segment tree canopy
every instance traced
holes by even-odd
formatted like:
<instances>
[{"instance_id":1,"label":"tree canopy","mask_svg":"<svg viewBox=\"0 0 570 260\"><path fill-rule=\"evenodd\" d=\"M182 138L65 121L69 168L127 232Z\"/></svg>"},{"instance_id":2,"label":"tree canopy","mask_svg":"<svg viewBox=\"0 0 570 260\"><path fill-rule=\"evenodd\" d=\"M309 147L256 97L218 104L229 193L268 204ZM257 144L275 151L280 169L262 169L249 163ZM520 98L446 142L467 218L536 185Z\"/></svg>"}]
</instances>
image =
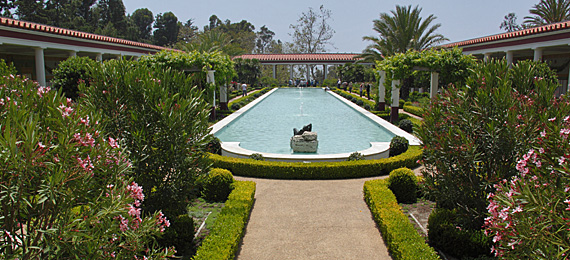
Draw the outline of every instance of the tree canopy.
<instances>
[{"instance_id":1,"label":"tree canopy","mask_svg":"<svg viewBox=\"0 0 570 260\"><path fill-rule=\"evenodd\" d=\"M317 53L326 51L326 47L332 44L331 40L335 32L329 24L329 20L332 19L332 12L321 5L318 12L309 7L309 11L302 13L297 21L297 24L291 24L289 27L295 31L291 35L293 38L293 43L298 51L301 53Z\"/></svg>"}]
</instances>

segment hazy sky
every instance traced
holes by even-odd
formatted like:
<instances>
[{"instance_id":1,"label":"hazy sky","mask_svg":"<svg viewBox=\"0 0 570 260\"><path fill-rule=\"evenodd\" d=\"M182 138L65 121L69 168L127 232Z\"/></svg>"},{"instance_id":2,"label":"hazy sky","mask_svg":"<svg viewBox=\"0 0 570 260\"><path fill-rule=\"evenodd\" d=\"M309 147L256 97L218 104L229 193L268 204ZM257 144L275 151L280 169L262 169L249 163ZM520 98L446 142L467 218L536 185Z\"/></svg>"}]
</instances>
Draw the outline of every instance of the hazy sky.
<instances>
[{"instance_id":1,"label":"hazy sky","mask_svg":"<svg viewBox=\"0 0 570 260\"><path fill-rule=\"evenodd\" d=\"M522 23L524 16L530 15L528 11L540 0L416 0L412 1L380 0L354 0L332 1L296 0L277 1L273 0L248 0L244 1L232 0L123 0L128 14L139 8L147 8L152 11L154 15L171 11L183 22L192 18L200 29L209 22L209 18L213 13L224 22L227 18L232 22L238 22L245 19L256 27L256 32L261 26L265 25L276 34L273 38L288 42L292 41L289 34L293 32L288 25L296 23L301 13L308 11L310 6L317 11L321 3L327 9L332 11L332 20L330 24L336 32L332 40L334 47L327 47L328 52L335 53L360 53L369 43L361 38L368 35L376 36L372 28L374 19L378 19L380 13L394 10L396 4L404 6L411 5L418 5L423 9L421 13L423 18L433 13L437 18L436 22L442 24L438 31L453 42L486 36L503 32L499 28L504 16L510 12L517 13L517 23Z\"/></svg>"}]
</instances>

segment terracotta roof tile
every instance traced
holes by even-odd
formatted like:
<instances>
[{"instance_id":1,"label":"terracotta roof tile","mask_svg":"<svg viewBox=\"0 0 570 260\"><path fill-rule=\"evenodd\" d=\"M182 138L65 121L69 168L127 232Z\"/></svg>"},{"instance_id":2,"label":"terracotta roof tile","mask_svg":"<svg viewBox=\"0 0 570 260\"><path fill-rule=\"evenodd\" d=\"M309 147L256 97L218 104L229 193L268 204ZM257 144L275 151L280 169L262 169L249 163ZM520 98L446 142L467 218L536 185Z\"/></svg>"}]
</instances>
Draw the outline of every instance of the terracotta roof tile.
<instances>
[{"instance_id":1,"label":"terracotta roof tile","mask_svg":"<svg viewBox=\"0 0 570 260\"><path fill-rule=\"evenodd\" d=\"M297 62L304 61L302 62L311 61L328 61L335 62L348 61L346 62L360 60L354 57L359 54L332 54L323 53L319 54L247 54L239 56L233 58L253 59L257 59L261 61L286 62Z\"/></svg>"},{"instance_id":2,"label":"terracotta roof tile","mask_svg":"<svg viewBox=\"0 0 570 260\"><path fill-rule=\"evenodd\" d=\"M118 43L124 45L132 46L151 49L159 50L172 50L169 48L143 43L127 40L105 36L88 33L62 28L51 26L43 25L35 23L24 21L17 20L8 18L0 17L0 25L12 27L29 30L33 30L52 34L70 36L82 39L88 39L112 43Z\"/></svg>"},{"instance_id":3,"label":"terracotta roof tile","mask_svg":"<svg viewBox=\"0 0 570 260\"><path fill-rule=\"evenodd\" d=\"M458 42L451 43L440 46L442 48L462 47L465 46L482 43L485 43L499 40L512 39L519 37L528 36L542 33L551 32L564 29L568 29L570 26L570 21L566 21L562 22L556 23L542 26L525 29L517 31L498 34L484 37L467 40Z\"/></svg>"}]
</instances>

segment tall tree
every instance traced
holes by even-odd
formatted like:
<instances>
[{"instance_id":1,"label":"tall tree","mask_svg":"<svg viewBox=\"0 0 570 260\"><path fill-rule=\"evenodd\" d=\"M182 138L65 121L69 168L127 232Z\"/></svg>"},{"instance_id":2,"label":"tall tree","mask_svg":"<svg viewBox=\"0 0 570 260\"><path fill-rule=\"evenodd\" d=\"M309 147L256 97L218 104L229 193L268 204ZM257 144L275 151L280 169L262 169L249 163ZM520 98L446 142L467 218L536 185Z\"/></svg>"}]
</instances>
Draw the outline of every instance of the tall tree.
<instances>
[{"instance_id":1,"label":"tall tree","mask_svg":"<svg viewBox=\"0 0 570 260\"><path fill-rule=\"evenodd\" d=\"M45 24L49 21L45 12L45 5L44 1L30 0L16 0L14 4L17 8L15 12L17 19L27 21Z\"/></svg>"},{"instance_id":2,"label":"tall tree","mask_svg":"<svg viewBox=\"0 0 570 260\"><path fill-rule=\"evenodd\" d=\"M122 37L126 35L127 25L126 10L122 0L99 0L96 6L94 11L96 14L98 28L95 33L117 37Z\"/></svg>"},{"instance_id":3,"label":"tall tree","mask_svg":"<svg viewBox=\"0 0 570 260\"><path fill-rule=\"evenodd\" d=\"M140 8L135 10L130 17L130 19L133 23L136 29L136 33L137 41L149 41L152 36L152 25L154 21L154 17L153 12L146 8Z\"/></svg>"},{"instance_id":4,"label":"tall tree","mask_svg":"<svg viewBox=\"0 0 570 260\"><path fill-rule=\"evenodd\" d=\"M188 43L192 41L197 35L198 31L198 27L194 25L194 23L193 19L188 19L180 28L177 41L180 42Z\"/></svg>"},{"instance_id":5,"label":"tall tree","mask_svg":"<svg viewBox=\"0 0 570 260\"><path fill-rule=\"evenodd\" d=\"M7 17L12 17L12 14L11 9L15 8L15 0L6 0L4 1L0 1L0 16Z\"/></svg>"},{"instance_id":6,"label":"tall tree","mask_svg":"<svg viewBox=\"0 0 570 260\"><path fill-rule=\"evenodd\" d=\"M256 42L256 52L259 53L266 53L267 50L270 46L272 42L275 33L267 28L264 24L256 34L257 37Z\"/></svg>"},{"instance_id":7,"label":"tall tree","mask_svg":"<svg viewBox=\"0 0 570 260\"><path fill-rule=\"evenodd\" d=\"M510 13L505 16L503 21L500 26L500 29L504 29L505 31L510 32L516 31L522 29L522 27L516 23L516 20L517 18L515 13Z\"/></svg>"},{"instance_id":8,"label":"tall tree","mask_svg":"<svg viewBox=\"0 0 570 260\"><path fill-rule=\"evenodd\" d=\"M314 11L311 7L307 13L302 13L297 22L297 24L291 24L289 27L295 31L291 35L293 37L293 41L297 48L302 53L317 53L326 51L326 45L332 45L331 40L335 32L329 24L328 22L331 18L332 12L321 5L318 11Z\"/></svg>"},{"instance_id":9,"label":"tall tree","mask_svg":"<svg viewBox=\"0 0 570 260\"><path fill-rule=\"evenodd\" d=\"M432 24L436 18L433 14L424 19L420 15L422 9L417 6L412 9L411 4L407 7L396 5L396 10L389 13L380 13L380 19L375 19L373 28L379 35L378 37L370 36L362 37L366 40L374 42L366 48L361 56L367 61L372 61L382 59L382 56L392 55L396 53L402 53L408 50L420 50L432 47L448 39L442 35L435 32L442 24Z\"/></svg>"},{"instance_id":10,"label":"tall tree","mask_svg":"<svg viewBox=\"0 0 570 260\"><path fill-rule=\"evenodd\" d=\"M172 45L176 42L179 30L179 26L178 19L172 12L167 12L163 14L159 14L156 16L154 28L157 28L154 32L154 40L155 44L162 46L168 46Z\"/></svg>"},{"instance_id":11,"label":"tall tree","mask_svg":"<svg viewBox=\"0 0 570 260\"><path fill-rule=\"evenodd\" d=\"M212 30L221 25L222 25L222 21L215 15L211 15L209 19L209 25L204 26L204 31L211 30Z\"/></svg>"},{"instance_id":12,"label":"tall tree","mask_svg":"<svg viewBox=\"0 0 570 260\"><path fill-rule=\"evenodd\" d=\"M534 27L559 22L570 20L570 0L541 0L538 4L534 5L534 7L528 11L532 15L524 17L525 21L524 22L525 26Z\"/></svg>"}]
</instances>

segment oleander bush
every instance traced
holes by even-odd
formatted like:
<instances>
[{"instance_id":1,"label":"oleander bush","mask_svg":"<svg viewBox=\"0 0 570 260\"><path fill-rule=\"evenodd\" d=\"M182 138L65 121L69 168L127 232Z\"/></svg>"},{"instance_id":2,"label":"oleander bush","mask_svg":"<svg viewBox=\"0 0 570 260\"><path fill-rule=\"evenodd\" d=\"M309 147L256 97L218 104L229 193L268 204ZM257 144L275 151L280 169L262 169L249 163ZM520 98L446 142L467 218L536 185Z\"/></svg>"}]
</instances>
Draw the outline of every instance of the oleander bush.
<instances>
[{"instance_id":1,"label":"oleander bush","mask_svg":"<svg viewBox=\"0 0 570 260\"><path fill-rule=\"evenodd\" d=\"M389 157L396 156L405 152L408 150L409 142L406 138L400 136L397 136L393 137L390 143L389 153Z\"/></svg>"},{"instance_id":2,"label":"oleander bush","mask_svg":"<svg viewBox=\"0 0 570 260\"><path fill-rule=\"evenodd\" d=\"M364 198L369 208L392 257L397 260L404 259L409 260L422 259L426 260L439 258L434 249L427 245L424 239L419 234L407 217L402 211L395 196L389 188L387 180L382 179L365 181L363 189L364 193Z\"/></svg>"},{"instance_id":3,"label":"oleander bush","mask_svg":"<svg viewBox=\"0 0 570 260\"><path fill-rule=\"evenodd\" d=\"M90 71L92 67L100 66L100 63L88 57L84 57L74 56L76 57L71 57L59 63L57 67L52 72L53 76L53 80L52 80L54 88L59 89L64 93L66 97L74 99L74 100L78 98L78 87L81 81L88 82L90 79Z\"/></svg>"},{"instance_id":4,"label":"oleander bush","mask_svg":"<svg viewBox=\"0 0 570 260\"><path fill-rule=\"evenodd\" d=\"M245 228L249 218L253 205L256 186L255 182L245 181L238 181L234 183L234 188L210 230L210 232L203 241L193 258L195 260L221 260L234 259L238 250L241 241L245 232Z\"/></svg>"},{"instance_id":5,"label":"oleander bush","mask_svg":"<svg viewBox=\"0 0 570 260\"><path fill-rule=\"evenodd\" d=\"M189 259L195 252L196 248L195 241L194 242L195 226L194 219L187 214L184 214L170 220L170 226L158 240L158 244L164 247L169 247L173 246L176 250L176 256L187 258Z\"/></svg>"},{"instance_id":6,"label":"oleander bush","mask_svg":"<svg viewBox=\"0 0 570 260\"><path fill-rule=\"evenodd\" d=\"M407 168L400 168L394 170L390 172L388 180L388 186L393 193L396 197L399 203L415 203L417 200L418 181L414 173L411 169Z\"/></svg>"},{"instance_id":7,"label":"oleander bush","mask_svg":"<svg viewBox=\"0 0 570 260\"><path fill-rule=\"evenodd\" d=\"M491 252L489 249L492 245L491 238L487 237L482 229L465 229L455 224L459 222L456 210L452 210L441 208L436 208L431 213L428 220L428 238L431 245L457 258L486 256L490 256Z\"/></svg>"},{"instance_id":8,"label":"oleander bush","mask_svg":"<svg viewBox=\"0 0 570 260\"><path fill-rule=\"evenodd\" d=\"M210 159L212 163L213 167L221 168L230 170L235 176L241 176L280 179L336 179L357 178L386 175L392 170L403 167L412 168L417 167L419 158L421 160L422 152L420 146L410 146L406 152L397 156L383 159L373 160L350 161L336 162L316 162L312 163L294 162L257 161L257 160L228 157L210 154Z\"/></svg>"},{"instance_id":9,"label":"oleander bush","mask_svg":"<svg viewBox=\"0 0 570 260\"><path fill-rule=\"evenodd\" d=\"M215 202L220 202L225 201L232 190L234 181L233 176L231 172L225 169L216 168L212 168L208 174L201 178L202 196L205 200Z\"/></svg>"},{"instance_id":10,"label":"oleander bush","mask_svg":"<svg viewBox=\"0 0 570 260\"><path fill-rule=\"evenodd\" d=\"M409 133L412 133L413 131L413 124L410 120L406 119L401 119L398 124L399 128Z\"/></svg>"},{"instance_id":11,"label":"oleander bush","mask_svg":"<svg viewBox=\"0 0 570 260\"><path fill-rule=\"evenodd\" d=\"M2 59L0 59L0 77L4 76L8 76L13 75L14 77L17 73L17 71L13 64L14 63L7 63Z\"/></svg>"},{"instance_id":12,"label":"oleander bush","mask_svg":"<svg viewBox=\"0 0 570 260\"><path fill-rule=\"evenodd\" d=\"M155 259L165 259L174 252L169 249L158 249L153 241L169 224L160 211L142 215L140 205L144 199L142 187L138 185L128 176L132 169L130 160L118 141L103 135L100 114L81 106L64 96L60 91L55 91L19 76L2 76L0 80L0 167L0 259L128 259L148 257Z\"/></svg>"},{"instance_id":13,"label":"oleander bush","mask_svg":"<svg viewBox=\"0 0 570 260\"><path fill-rule=\"evenodd\" d=\"M221 155L222 153L221 141L217 137L213 137L207 145L206 149L209 153Z\"/></svg>"}]
</instances>

